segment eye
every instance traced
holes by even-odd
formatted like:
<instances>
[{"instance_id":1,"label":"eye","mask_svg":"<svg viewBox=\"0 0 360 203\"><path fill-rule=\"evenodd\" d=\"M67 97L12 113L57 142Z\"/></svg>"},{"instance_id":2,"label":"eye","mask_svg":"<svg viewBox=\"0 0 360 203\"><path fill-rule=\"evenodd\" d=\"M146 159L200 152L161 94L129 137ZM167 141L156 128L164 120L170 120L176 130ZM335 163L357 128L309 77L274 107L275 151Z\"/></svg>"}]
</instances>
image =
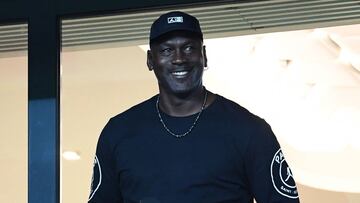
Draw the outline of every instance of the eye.
<instances>
[{"instance_id":1,"label":"eye","mask_svg":"<svg viewBox=\"0 0 360 203\"><path fill-rule=\"evenodd\" d=\"M167 56L171 54L172 53L172 49L170 48L164 48L160 50L160 54L163 55Z\"/></svg>"},{"instance_id":2,"label":"eye","mask_svg":"<svg viewBox=\"0 0 360 203\"><path fill-rule=\"evenodd\" d=\"M184 50L187 52L189 52L193 51L194 47L190 45L186 46Z\"/></svg>"}]
</instances>

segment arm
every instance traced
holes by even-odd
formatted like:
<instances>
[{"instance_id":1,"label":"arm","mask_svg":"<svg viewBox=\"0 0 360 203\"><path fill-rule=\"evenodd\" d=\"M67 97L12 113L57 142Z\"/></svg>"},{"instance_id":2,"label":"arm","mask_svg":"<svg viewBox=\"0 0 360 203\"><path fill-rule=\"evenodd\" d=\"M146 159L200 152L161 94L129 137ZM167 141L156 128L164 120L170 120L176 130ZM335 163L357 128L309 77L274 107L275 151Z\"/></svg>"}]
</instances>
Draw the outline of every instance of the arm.
<instances>
[{"instance_id":1,"label":"arm","mask_svg":"<svg viewBox=\"0 0 360 203\"><path fill-rule=\"evenodd\" d=\"M111 124L111 119L110 122L106 125L101 134L98 141L93 167L93 174L91 184L91 190L89 198L88 203L122 203L122 198L120 192L118 178L115 167L115 159L112 152L113 147L110 141L112 135Z\"/></svg>"},{"instance_id":2,"label":"arm","mask_svg":"<svg viewBox=\"0 0 360 203\"><path fill-rule=\"evenodd\" d=\"M256 128L248 143L246 155L247 158L246 163L246 171L250 185L250 188L255 198L258 203L298 203L299 201L296 185L291 170L288 165L280 148L280 146L275 136L270 127L263 119L260 124Z\"/></svg>"}]
</instances>

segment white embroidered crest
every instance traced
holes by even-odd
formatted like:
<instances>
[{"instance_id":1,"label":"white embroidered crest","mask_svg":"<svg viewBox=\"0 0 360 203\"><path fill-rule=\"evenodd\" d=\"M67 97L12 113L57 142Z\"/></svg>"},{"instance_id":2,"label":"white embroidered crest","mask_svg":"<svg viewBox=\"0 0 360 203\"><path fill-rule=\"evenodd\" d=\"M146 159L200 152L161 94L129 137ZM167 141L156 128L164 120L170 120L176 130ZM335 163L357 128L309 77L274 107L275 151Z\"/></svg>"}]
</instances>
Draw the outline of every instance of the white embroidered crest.
<instances>
[{"instance_id":1,"label":"white embroidered crest","mask_svg":"<svg viewBox=\"0 0 360 203\"><path fill-rule=\"evenodd\" d=\"M286 162L285 158L280 148L274 155L273 160L272 160L270 169L272 182L274 187L277 192L286 197L296 199L294 198L298 198L298 193L294 179L291 170Z\"/></svg>"},{"instance_id":2,"label":"white embroidered crest","mask_svg":"<svg viewBox=\"0 0 360 203\"><path fill-rule=\"evenodd\" d=\"M93 173L91 182L91 186L89 200L87 201L90 201L92 199L96 192L99 188L101 184L102 177L101 166L99 161L96 155L95 156L95 157L93 165Z\"/></svg>"}]
</instances>

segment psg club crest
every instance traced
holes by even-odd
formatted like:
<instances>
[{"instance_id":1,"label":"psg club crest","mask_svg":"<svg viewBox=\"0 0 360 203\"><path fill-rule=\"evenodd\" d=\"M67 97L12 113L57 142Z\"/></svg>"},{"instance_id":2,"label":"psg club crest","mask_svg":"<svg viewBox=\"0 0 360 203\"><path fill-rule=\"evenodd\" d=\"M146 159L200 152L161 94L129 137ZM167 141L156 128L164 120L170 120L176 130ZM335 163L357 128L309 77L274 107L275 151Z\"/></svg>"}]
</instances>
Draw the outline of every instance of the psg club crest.
<instances>
[{"instance_id":1,"label":"psg club crest","mask_svg":"<svg viewBox=\"0 0 360 203\"><path fill-rule=\"evenodd\" d=\"M96 192L99 188L101 184L102 176L100 163L96 155L94 160L93 167L93 173L91 183L91 188L90 192L89 201L92 199Z\"/></svg>"},{"instance_id":2,"label":"psg club crest","mask_svg":"<svg viewBox=\"0 0 360 203\"><path fill-rule=\"evenodd\" d=\"M275 154L272 161L271 166L271 177L273 185L277 192L286 197L296 199L294 198L298 198L298 193L295 182L293 178L293 175L289 167L281 150L280 148Z\"/></svg>"}]
</instances>

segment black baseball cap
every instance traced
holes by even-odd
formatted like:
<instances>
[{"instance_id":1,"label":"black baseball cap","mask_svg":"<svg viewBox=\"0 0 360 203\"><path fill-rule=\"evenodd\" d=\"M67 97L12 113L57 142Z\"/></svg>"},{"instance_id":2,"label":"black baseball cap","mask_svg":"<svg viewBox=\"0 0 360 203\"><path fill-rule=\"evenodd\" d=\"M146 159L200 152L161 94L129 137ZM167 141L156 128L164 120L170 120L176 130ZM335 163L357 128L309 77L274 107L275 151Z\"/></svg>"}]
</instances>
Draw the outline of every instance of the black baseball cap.
<instances>
[{"instance_id":1,"label":"black baseball cap","mask_svg":"<svg viewBox=\"0 0 360 203\"><path fill-rule=\"evenodd\" d=\"M201 39L203 39L203 35L200 26L199 21L193 16L183 12L179 11L174 11L163 14L156 20L154 21L151 27L150 34L150 42L155 39L169 32L177 30L188 31L198 35Z\"/></svg>"}]
</instances>

